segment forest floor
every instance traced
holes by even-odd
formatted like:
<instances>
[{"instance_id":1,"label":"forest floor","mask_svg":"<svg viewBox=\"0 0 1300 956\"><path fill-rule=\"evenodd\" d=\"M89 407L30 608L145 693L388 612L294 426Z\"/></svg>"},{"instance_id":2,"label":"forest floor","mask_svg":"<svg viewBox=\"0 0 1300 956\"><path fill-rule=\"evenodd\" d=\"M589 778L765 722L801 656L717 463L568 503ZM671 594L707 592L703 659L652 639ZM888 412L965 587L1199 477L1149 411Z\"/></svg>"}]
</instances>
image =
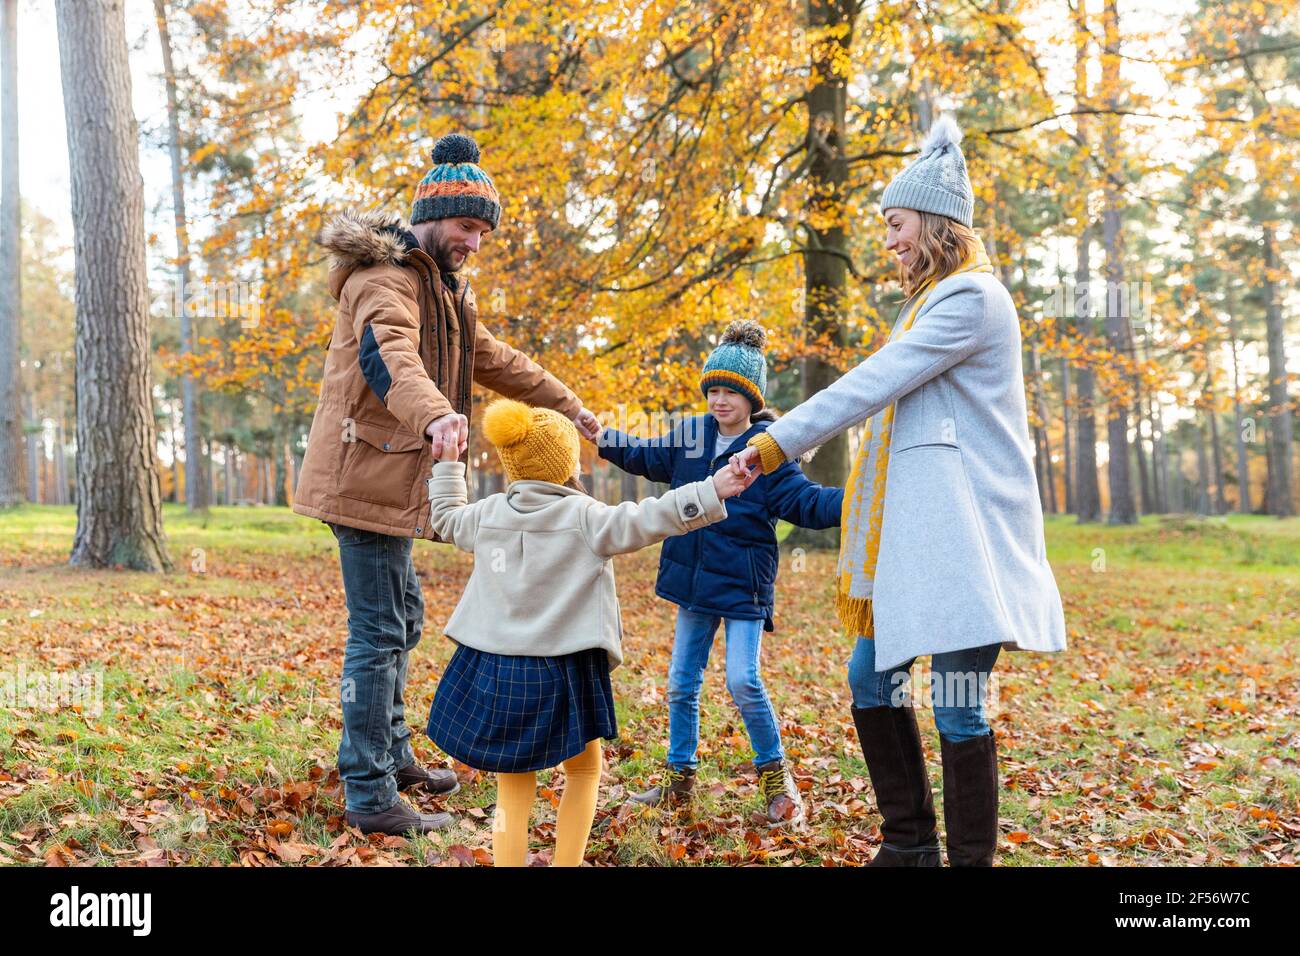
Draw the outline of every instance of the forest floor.
<instances>
[{"instance_id":1,"label":"forest floor","mask_svg":"<svg viewBox=\"0 0 1300 956\"><path fill-rule=\"evenodd\" d=\"M67 568L76 515L72 508L29 506L0 514L0 865L282 864L479 865L490 863L493 778L459 766L462 790L445 801L416 796L419 806L453 810L458 823L429 837L367 837L344 825L335 760L340 728L337 695L347 618L333 538L323 525L275 508L216 508L202 517L168 506L165 525L176 570L164 575ZM1137 527L1079 526L1070 518L1048 519L1049 554L1065 603L1070 647L1061 654L1004 653L997 664L988 708L1001 756L1000 865L1259 865L1295 863L1300 855L1300 519L1148 517ZM625 665L613 673L621 737L609 745L588 862L597 865L859 865L869 860L879 842L879 817L853 728L845 672L851 648L833 620L833 553L782 554L776 632L764 635L764 673L809 815L807 830L783 835L761 827L751 749L723 680L723 653L713 654L702 697L699 796L691 813L642 809L625 801L658 773L667 743L666 680L675 610L652 593L658 549L616 560L625 627ZM415 557L427 605L425 638L413 654L406 700L418 760L439 766L448 763L422 732L436 683L454 647L441 632L471 570L470 558L445 546L419 543ZM562 772L542 772L533 833L533 863L549 861ZM919 715L940 815L942 779L932 715L922 694ZM913 680L927 680L923 657L914 668ZM62 694L52 707L42 693L53 687Z\"/></svg>"}]
</instances>

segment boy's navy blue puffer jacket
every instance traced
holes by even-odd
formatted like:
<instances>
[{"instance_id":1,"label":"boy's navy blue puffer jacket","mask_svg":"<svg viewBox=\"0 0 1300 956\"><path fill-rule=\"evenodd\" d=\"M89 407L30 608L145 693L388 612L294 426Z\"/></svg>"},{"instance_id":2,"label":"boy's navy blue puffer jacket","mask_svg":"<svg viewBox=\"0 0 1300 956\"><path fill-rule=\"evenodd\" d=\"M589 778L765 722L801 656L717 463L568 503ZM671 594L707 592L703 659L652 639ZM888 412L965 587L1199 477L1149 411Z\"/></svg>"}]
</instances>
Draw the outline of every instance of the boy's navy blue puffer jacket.
<instances>
[{"instance_id":1,"label":"boy's navy blue puffer jacket","mask_svg":"<svg viewBox=\"0 0 1300 956\"><path fill-rule=\"evenodd\" d=\"M695 531L664 540L655 592L661 597L691 611L735 619L763 620L766 631L774 630L774 590L779 554L775 529L778 517L804 528L819 529L839 526L843 488L825 487L808 479L793 460L757 480L740 495L726 500L727 519ZM639 439L607 427L599 438L599 455L625 471L676 487L704 479L727 466L731 454L743 448L751 437L769 427L769 420L756 421L717 458L712 457L718 432L716 418L707 413L685 420L670 433L655 439Z\"/></svg>"}]
</instances>

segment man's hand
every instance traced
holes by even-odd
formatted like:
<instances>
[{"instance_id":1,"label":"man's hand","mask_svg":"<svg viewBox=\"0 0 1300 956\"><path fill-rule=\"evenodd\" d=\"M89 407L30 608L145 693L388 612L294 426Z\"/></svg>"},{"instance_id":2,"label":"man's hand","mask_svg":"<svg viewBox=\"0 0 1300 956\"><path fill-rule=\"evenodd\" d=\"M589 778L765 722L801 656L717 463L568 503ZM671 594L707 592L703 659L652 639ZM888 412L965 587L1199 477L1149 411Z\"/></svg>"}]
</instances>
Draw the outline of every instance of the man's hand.
<instances>
[{"instance_id":1,"label":"man's hand","mask_svg":"<svg viewBox=\"0 0 1300 956\"><path fill-rule=\"evenodd\" d=\"M442 461L455 461L466 450L468 442L468 421L466 416L456 413L450 413L432 421L427 427L426 433L430 440L432 453L435 459Z\"/></svg>"},{"instance_id":2,"label":"man's hand","mask_svg":"<svg viewBox=\"0 0 1300 956\"><path fill-rule=\"evenodd\" d=\"M589 441L595 442L599 438L603 428L594 413L584 406L578 413L573 420L581 436Z\"/></svg>"}]
</instances>

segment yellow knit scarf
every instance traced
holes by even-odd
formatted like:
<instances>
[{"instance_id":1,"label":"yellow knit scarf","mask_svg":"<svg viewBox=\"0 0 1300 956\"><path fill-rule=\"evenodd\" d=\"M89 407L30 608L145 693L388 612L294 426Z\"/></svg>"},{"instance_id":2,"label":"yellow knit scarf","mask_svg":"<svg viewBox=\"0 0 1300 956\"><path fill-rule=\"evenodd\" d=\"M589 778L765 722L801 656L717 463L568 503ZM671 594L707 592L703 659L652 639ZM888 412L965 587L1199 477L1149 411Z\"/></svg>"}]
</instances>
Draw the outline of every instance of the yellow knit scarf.
<instances>
[{"instance_id":1,"label":"yellow knit scarf","mask_svg":"<svg viewBox=\"0 0 1300 956\"><path fill-rule=\"evenodd\" d=\"M895 402L867 421L863 438L848 479L842 507L840 549L837 571L836 611L841 622L851 636L875 637L871 594L878 557ZM909 330L936 283L932 278L906 301L889 338L891 343ZM970 272L992 272L992 266L982 243L977 239L977 249L950 275Z\"/></svg>"}]
</instances>

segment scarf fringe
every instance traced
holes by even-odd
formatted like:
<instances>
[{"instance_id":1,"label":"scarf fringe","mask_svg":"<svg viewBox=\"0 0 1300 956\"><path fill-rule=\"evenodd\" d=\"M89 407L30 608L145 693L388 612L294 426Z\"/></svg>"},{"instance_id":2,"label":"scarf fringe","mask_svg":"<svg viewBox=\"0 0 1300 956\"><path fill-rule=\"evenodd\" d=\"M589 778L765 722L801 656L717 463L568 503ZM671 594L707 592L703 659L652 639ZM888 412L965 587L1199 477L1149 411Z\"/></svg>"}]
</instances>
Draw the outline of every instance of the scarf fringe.
<instances>
[{"instance_id":1,"label":"scarf fringe","mask_svg":"<svg viewBox=\"0 0 1300 956\"><path fill-rule=\"evenodd\" d=\"M850 636L870 638L874 638L874 620L872 599L868 598L851 597L840 591L836 596L836 611L841 623Z\"/></svg>"}]
</instances>

